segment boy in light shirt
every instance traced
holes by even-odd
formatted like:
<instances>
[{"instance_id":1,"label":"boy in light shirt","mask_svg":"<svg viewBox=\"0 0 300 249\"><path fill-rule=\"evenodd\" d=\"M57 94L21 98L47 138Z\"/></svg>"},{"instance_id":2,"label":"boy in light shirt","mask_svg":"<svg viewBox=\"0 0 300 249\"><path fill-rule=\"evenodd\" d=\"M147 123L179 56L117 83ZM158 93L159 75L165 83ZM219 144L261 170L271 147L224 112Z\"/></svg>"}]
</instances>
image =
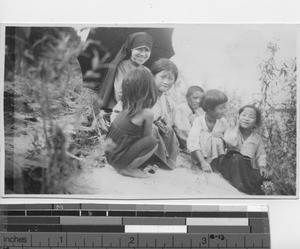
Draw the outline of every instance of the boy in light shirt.
<instances>
[{"instance_id":1,"label":"boy in light shirt","mask_svg":"<svg viewBox=\"0 0 300 249\"><path fill-rule=\"evenodd\" d=\"M195 118L203 114L203 111L200 105L200 102L204 93L203 89L201 87L197 86L190 86L187 91L186 96L186 102L181 104L176 108L176 112L174 124L174 129L180 144L180 148L182 149L186 149L186 143L189 132L193 124Z\"/></svg>"}]
</instances>

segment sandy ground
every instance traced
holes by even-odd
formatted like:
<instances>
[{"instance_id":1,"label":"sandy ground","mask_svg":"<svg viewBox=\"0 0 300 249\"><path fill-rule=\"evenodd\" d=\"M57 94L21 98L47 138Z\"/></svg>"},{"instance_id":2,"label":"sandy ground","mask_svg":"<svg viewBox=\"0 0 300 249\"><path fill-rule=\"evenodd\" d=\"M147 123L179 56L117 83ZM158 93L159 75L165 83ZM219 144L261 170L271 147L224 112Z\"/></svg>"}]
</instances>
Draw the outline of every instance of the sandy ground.
<instances>
[{"instance_id":1,"label":"sandy ground","mask_svg":"<svg viewBox=\"0 0 300 249\"><path fill-rule=\"evenodd\" d=\"M66 182L66 192L73 195L96 196L100 198L119 199L145 199L180 198L222 198L241 197L245 196L233 187L225 180L217 174L191 170L191 162L190 158L187 154L181 153L178 157L177 161L178 167L173 170L158 169L154 174L149 174L149 178L132 178L121 175L110 165L101 163L102 151L95 147L87 147L83 148L81 143L80 151L88 153L80 160L81 170L74 172ZM34 114L26 114L14 113L15 121L11 128L8 126L6 132L6 153L10 154L10 160L6 160L6 176L21 177L21 168L26 167L38 167L42 166L43 158L37 155L31 157L29 151L33 149L34 133L38 139L37 143L41 145L45 144L43 137L41 118L37 117L35 122L28 121ZM73 109L70 113L61 116L59 122L69 138L72 133L74 128L72 124L78 123L76 113ZM25 184L21 183L16 189L22 193ZM12 168L16 169L12 172L10 172Z\"/></svg>"},{"instance_id":2,"label":"sandy ground","mask_svg":"<svg viewBox=\"0 0 300 249\"><path fill-rule=\"evenodd\" d=\"M158 169L155 174L149 174L149 178L134 178L123 176L117 173L114 168L107 164L103 167L99 168L92 168L86 169L69 181L67 191L73 194L94 195L98 195L103 198L110 198L123 199L130 198L137 199L184 198L203 198L241 197L244 195L234 188L225 180L220 176L214 173L205 173L201 171L196 172L190 169L189 162L185 155L181 154L178 159L178 168L171 170Z\"/></svg>"},{"instance_id":3,"label":"sandy ground","mask_svg":"<svg viewBox=\"0 0 300 249\"><path fill-rule=\"evenodd\" d=\"M193 171L191 168L191 161L189 156L184 153L180 153L177 160L178 166L175 170L168 170L159 168L154 174L148 174L149 178L133 178L120 175L111 165L98 163L96 159L101 158L101 154L97 150L93 150L89 159L80 163L82 170L74 173L65 184L67 192L73 195L96 196L100 198L119 199L145 199L180 198L218 198L241 197L245 196L229 184L227 181L217 174L213 173L205 173L202 171ZM25 155L33 140L32 134L33 126L26 127L22 126L16 131L11 141L7 140L7 144L12 144L14 153L14 163L15 168L34 166L38 167L42 163L38 160L27 159Z\"/></svg>"}]
</instances>

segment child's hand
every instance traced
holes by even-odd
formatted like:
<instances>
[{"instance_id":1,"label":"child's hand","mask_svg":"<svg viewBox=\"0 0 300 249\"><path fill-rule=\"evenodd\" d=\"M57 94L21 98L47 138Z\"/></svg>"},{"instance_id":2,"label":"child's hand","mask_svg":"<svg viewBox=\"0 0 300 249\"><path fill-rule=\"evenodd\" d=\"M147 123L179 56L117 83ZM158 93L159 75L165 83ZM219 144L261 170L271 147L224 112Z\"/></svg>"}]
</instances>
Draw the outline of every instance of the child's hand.
<instances>
[{"instance_id":1,"label":"child's hand","mask_svg":"<svg viewBox=\"0 0 300 249\"><path fill-rule=\"evenodd\" d=\"M239 128L239 117L240 119L239 114L236 114L235 117L235 125L234 129L237 131Z\"/></svg>"},{"instance_id":2,"label":"child's hand","mask_svg":"<svg viewBox=\"0 0 300 249\"><path fill-rule=\"evenodd\" d=\"M232 128L236 131L238 131L239 127L239 114L235 114L234 119L234 128Z\"/></svg>"},{"instance_id":3,"label":"child's hand","mask_svg":"<svg viewBox=\"0 0 300 249\"><path fill-rule=\"evenodd\" d=\"M236 114L232 115L229 119L229 123L228 121L229 125L229 129L232 130L238 130L239 126L239 114Z\"/></svg>"},{"instance_id":4,"label":"child's hand","mask_svg":"<svg viewBox=\"0 0 300 249\"><path fill-rule=\"evenodd\" d=\"M270 178L270 177L272 174L266 167L262 166L260 168L259 166L259 171L261 175L265 178Z\"/></svg>"},{"instance_id":5,"label":"child's hand","mask_svg":"<svg viewBox=\"0 0 300 249\"><path fill-rule=\"evenodd\" d=\"M205 172L211 173L212 171L212 169L209 163L205 161L204 160L201 164L202 170Z\"/></svg>"}]
</instances>

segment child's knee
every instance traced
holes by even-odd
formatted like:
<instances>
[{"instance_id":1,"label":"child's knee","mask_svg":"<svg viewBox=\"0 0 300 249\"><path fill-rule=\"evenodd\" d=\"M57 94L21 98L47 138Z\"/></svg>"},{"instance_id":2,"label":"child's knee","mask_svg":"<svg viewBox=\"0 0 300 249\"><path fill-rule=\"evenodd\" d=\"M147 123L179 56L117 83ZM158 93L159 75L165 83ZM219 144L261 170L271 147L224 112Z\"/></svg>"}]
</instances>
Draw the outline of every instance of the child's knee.
<instances>
[{"instance_id":1,"label":"child's knee","mask_svg":"<svg viewBox=\"0 0 300 249\"><path fill-rule=\"evenodd\" d=\"M154 136L150 135L146 137L144 138L146 138L146 142L149 147L153 148L157 146L158 144L158 138L157 140Z\"/></svg>"}]
</instances>

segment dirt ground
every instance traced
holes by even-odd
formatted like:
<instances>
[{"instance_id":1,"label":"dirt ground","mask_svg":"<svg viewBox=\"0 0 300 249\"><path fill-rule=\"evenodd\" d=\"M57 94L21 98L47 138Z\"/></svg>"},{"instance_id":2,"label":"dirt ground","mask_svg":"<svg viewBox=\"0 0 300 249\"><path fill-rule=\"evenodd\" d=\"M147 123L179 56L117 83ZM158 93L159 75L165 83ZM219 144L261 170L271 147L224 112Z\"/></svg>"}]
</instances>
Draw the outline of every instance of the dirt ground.
<instances>
[{"instance_id":1,"label":"dirt ground","mask_svg":"<svg viewBox=\"0 0 300 249\"><path fill-rule=\"evenodd\" d=\"M96 148L91 148L90 153L86 158L82 157L80 162L81 170L73 173L68 179L66 186L67 193L79 195L96 195L103 198L114 198L118 199L129 198L140 198L144 199L153 198L197 198L226 197L239 196L244 195L240 193L220 176L214 173L209 174L200 171L196 172L190 169L191 163L188 155L181 153L178 158L178 168L173 170L159 169L153 174L148 174L148 178L142 179L126 177L119 174L114 168L107 164L103 164L100 162L103 154ZM29 156L32 149L33 133L40 124L33 124L21 127L13 133L15 137L7 136L6 141L7 151L10 148L14 155L13 165L9 164L6 165L8 173L10 167L14 167L14 176L20 176L20 169L29 168L36 168L40 167L42 158L34 157ZM29 183L23 183L23 186L14 186L22 192L20 189ZM27 189L35 186L27 186Z\"/></svg>"},{"instance_id":2,"label":"dirt ground","mask_svg":"<svg viewBox=\"0 0 300 249\"><path fill-rule=\"evenodd\" d=\"M70 174L64 178L63 185L64 189L63 193L75 195L94 196L101 198L125 199L130 198L136 199L183 198L195 198L238 197L244 195L234 188L220 176L214 173L209 174L201 171L192 171L189 154L181 153L178 157L178 167L173 170L159 169L153 174L149 174L147 178L140 179L123 176L116 172L114 168L107 164L103 156L103 149L101 145L105 135L99 137L99 133L95 132L87 117L86 113L81 114L83 103L77 100L81 98L86 99L91 97L89 91L83 90L80 96L70 98L71 100L66 102L68 106L60 112L55 121L64 131L66 138L67 155L73 166L69 170ZM47 162L42 118L34 108L35 104L26 105L26 99L23 99L22 94L16 95L16 88L12 94L12 88L5 91L5 163L6 193L35 194L41 193L42 173L47 167ZM79 78L75 76L74 81L79 82ZM73 103L72 99L77 99Z\"/></svg>"},{"instance_id":3,"label":"dirt ground","mask_svg":"<svg viewBox=\"0 0 300 249\"><path fill-rule=\"evenodd\" d=\"M121 199L125 198L139 199L182 198L197 198L230 197L241 196L243 195L220 176L214 173L205 173L201 171L195 171L191 169L191 162L189 156L184 153L180 153L178 157L178 168L172 170L168 170L159 168L154 174L148 174L148 178L133 178L120 175L113 167L108 164L101 163L103 153L96 148L91 148L90 153L86 158L80 157L81 170L74 172L68 179L65 185L67 193L77 195L96 195L102 198L112 198ZM23 127L22 132L16 132L14 139L8 137L7 142L7 146L14 149L14 169L29 168L36 168L40 167L42 158L34 157L36 158L29 157L29 152L32 148L32 132L35 128L30 127ZM17 189L24 187L29 183L23 183L24 186L17 186ZM27 186L29 189L35 186ZM21 173L16 174L15 169L15 176Z\"/></svg>"},{"instance_id":4,"label":"dirt ground","mask_svg":"<svg viewBox=\"0 0 300 249\"><path fill-rule=\"evenodd\" d=\"M94 195L99 195L104 198L115 198L119 199L128 198L148 199L171 198L195 198L230 197L237 196L242 197L243 194L233 187L220 176L214 173L205 173L201 171L196 172L190 169L190 163L186 155L180 153L178 160L179 167L173 170L158 169L152 176L150 173L148 178L132 178L123 176L117 173L114 168L107 164L103 167L87 168L83 170L80 174L71 178L68 185L68 192L73 194Z\"/></svg>"}]
</instances>

